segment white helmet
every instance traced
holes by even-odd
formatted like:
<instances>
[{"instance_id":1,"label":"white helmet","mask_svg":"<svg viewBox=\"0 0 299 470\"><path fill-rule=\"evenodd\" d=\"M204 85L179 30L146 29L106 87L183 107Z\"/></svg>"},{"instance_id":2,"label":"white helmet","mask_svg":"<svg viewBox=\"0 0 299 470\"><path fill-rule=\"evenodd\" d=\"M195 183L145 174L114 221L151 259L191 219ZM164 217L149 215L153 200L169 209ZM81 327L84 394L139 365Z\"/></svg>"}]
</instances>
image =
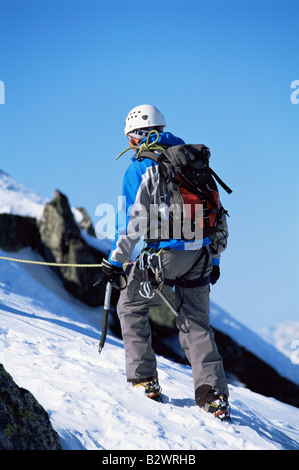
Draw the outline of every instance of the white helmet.
<instances>
[{"instance_id":1,"label":"white helmet","mask_svg":"<svg viewBox=\"0 0 299 470\"><path fill-rule=\"evenodd\" d=\"M125 135L129 134L137 138L144 138L144 134L147 134L147 132L143 133L138 131L138 129L150 128L155 127L166 127L166 122L164 117L158 109L151 105L141 105L132 109L127 116L124 129Z\"/></svg>"}]
</instances>

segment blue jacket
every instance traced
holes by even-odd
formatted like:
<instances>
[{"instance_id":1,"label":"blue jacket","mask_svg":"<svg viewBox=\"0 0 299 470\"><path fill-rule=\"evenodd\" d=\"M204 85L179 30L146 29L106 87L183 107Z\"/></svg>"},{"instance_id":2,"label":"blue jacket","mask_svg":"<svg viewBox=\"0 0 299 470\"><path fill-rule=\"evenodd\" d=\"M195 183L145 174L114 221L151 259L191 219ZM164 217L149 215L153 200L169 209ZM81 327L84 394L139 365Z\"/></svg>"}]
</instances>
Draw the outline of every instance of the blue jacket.
<instances>
[{"instance_id":1,"label":"blue jacket","mask_svg":"<svg viewBox=\"0 0 299 470\"><path fill-rule=\"evenodd\" d=\"M165 200L165 193L166 189L161 182L157 164L151 160L147 158L140 161L135 159L136 151L124 176L122 194L122 210L117 214L116 227L116 236L108 259L110 263L119 267L131 260L133 251L136 245L142 237L146 238L147 246L155 249L166 248L170 248L182 250L196 250L212 242L208 239L187 241L180 239L174 239L150 242L148 235L149 208L151 204L160 206L162 198ZM161 132L157 144L171 146L184 144L183 140L167 132ZM215 264L219 264L220 255L216 255L213 261ZM156 139L156 135L152 135L152 140Z\"/></svg>"}]
</instances>

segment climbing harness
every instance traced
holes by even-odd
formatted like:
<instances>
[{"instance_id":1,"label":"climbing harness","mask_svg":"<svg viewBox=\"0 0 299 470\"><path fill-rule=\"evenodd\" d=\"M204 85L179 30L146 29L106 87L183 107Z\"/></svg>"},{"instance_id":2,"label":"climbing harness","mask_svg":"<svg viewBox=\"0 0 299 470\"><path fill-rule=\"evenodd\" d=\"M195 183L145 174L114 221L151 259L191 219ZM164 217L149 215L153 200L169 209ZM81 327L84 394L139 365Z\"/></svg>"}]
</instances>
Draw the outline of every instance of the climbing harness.
<instances>
[{"instance_id":1,"label":"climbing harness","mask_svg":"<svg viewBox=\"0 0 299 470\"><path fill-rule=\"evenodd\" d=\"M178 317L179 313L172 304L162 292L162 288L164 284L164 278L161 260L161 254L163 250L162 248L158 252L152 249L142 251L140 255L139 254L138 266L141 271L142 275L142 280L140 284L139 294L143 297L149 299L153 298L155 294L158 294L165 303L176 317ZM156 259L156 263L152 262Z\"/></svg>"},{"instance_id":2,"label":"climbing harness","mask_svg":"<svg viewBox=\"0 0 299 470\"><path fill-rule=\"evenodd\" d=\"M195 279L189 280L185 279L185 277L177 279L169 279L164 277L161 259L161 255L163 248L158 251L151 249L145 249L140 253L138 261L138 267L142 274L142 280L140 284L139 294L144 298L151 299L157 293L176 317L180 317L180 307L176 309L162 291L163 286L173 287L177 285L184 288L192 288L207 285L210 283L210 275L205 276L209 260L209 253L205 246L200 255L185 276L195 268L203 258L205 258L203 268L200 277Z\"/></svg>"},{"instance_id":3,"label":"climbing harness","mask_svg":"<svg viewBox=\"0 0 299 470\"><path fill-rule=\"evenodd\" d=\"M162 250L157 252L151 249L145 250L140 253L138 261L138 266L142 273L142 277L143 279L140 284L139 292L142 297L150 299L154 297L156 290L162 287L163 283L163 274L161 262L161 255ZM157 261L156 265L153 264L154 257Z\"/></svg>"}]
</instances>

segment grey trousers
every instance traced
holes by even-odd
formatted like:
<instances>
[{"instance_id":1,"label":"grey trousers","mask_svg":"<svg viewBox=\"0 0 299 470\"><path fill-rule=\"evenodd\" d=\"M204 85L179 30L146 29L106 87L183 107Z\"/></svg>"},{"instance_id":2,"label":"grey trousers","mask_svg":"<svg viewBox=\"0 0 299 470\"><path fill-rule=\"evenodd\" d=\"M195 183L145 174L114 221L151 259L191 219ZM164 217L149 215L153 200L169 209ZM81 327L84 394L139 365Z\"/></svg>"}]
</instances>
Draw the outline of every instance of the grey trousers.
<instances>
[{"instance_id":1,"label":"grey trousers","mask_svg":"<svg viewBox=\"0 0 299 470\"><path fill-rule=\"evenodd\" d=\"M228 395L228 388L221 358L214 339L214 334L209 322L209 306L210 286L206 285L187 287L175 285L175 305L179 312L179 316L176 320L176 324L179 330L179 341L184 352L192 367L194 389L204 384L211 385L216 392ZM151 330L148 316L148 312L151 307L158 306L163 302L157 294L151 299L147 299L141 296L139 291L142 274L137 264L134 264L128 277L128 287L121 292L117 308L117 312L119 317L125 349L126 365L126 376L129 381L136 379L158 376L156 357L151 345ZM185 251L169 249L163 251L161 255L164 277L173 280L184 277L187 281L198 280L206 266L205 276L208 276L212 268L211 256L207 247L194 251ZM171 288L163 286L163 292L167 297Z\"/></svg>"}]
</instances>

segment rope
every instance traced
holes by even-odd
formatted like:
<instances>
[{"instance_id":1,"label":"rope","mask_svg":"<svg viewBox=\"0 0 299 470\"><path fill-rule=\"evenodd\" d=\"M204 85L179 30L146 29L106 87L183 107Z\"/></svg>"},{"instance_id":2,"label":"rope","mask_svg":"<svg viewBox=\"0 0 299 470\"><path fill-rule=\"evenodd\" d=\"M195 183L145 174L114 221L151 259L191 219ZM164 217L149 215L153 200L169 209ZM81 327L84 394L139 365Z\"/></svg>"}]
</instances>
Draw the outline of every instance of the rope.
<instances>
[{"instance_id":1,"label":"rope","mask_svg":"<svg viewBox=\"0 0 299 470\"><path fill-rule=\"evenodd\" d=\"M50 262L36 261L19 259L8 257L0 256L0 259L10 261L14 261L14 262L30 264L41 265L49 266L66 267L73 267L92 268L98 268L102 267L102 264L76 264L60 263Z\"/></svg>"},{"instance_id":2,"label":"rope","mask_svg":"<svg viewBox=\"0 0 299 470\"><path fill-rule=\"evenodd\" d=\"M136 158L137 158L139 154L144 152L146 151L153 150L151 151L157 150L161 151L165 150L165 146L160 145L156 145L160 137L159 134L160 133L156 130L151 130L148 134L146 142L143 143L137 146L131 146L126 149L119 154L116 158L116 160L122 155L125 153L129 150L134 149L138 149L137 155ZM153 142L149 142L150 136L154 134L156 134L156 138Z\"/></svg>"},{"instance_id":3,"label":"rope","mask_svg":"<svg viewBox=\"0 0 299 470\"><path fill-rule=\"evenodd\" d=\"M78 264L62 263L50 262L38 261L19 259L14 258L10 257L0 256L0 259L8 261L12 261L20 263L30 264L37 265L51 266L60 267L70 267L89 268L102 268L102 264ZM133 262L129 263L124 263L124 266L131 264L135 264L137 257ZM154 249L148 249L147 253L151 253ZM159 249L161 250L157 253L159 254L161 253L163 249Z\"/></svg>"}]
</instances>

